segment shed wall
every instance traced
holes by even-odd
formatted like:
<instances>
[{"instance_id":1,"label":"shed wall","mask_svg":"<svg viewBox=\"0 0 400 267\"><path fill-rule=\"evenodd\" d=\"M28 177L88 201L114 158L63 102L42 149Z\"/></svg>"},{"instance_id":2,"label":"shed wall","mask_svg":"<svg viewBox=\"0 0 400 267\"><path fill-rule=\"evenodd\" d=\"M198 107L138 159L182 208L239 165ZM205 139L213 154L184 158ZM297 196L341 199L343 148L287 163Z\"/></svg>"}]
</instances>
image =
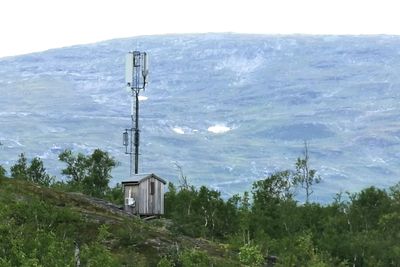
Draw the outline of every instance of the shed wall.
<instances>
[{"instance_id":1,"label":"shed wall","mask_svg":"<svg viewBox=\"0 0 400 267\"><path fill-rule=\"evenodd\" d=\"M139 185L125 185L124 188L124 209L133 213L137 213L139 201L140 200L139 189ZM125 204L125 199L130 197L134 198L136 203L134 208L130 207ZM131 193L131 195L128 194Z\"/></svg>"},{"instance_id":2,"label":"shed wall","mask_svg":"<svg viewBox=\"0 0 400 267\"><path fill-rule=\"evenodd\" d=\"M164 196L163 183L153 177L149 177L151 178L146 179L139 184L139 196L140 194L138 209L139 207L139 214L147 215L158 214L164 214ZM151 194L151 183L154 182L154 194Z\"/></svg>"}]
</instances>

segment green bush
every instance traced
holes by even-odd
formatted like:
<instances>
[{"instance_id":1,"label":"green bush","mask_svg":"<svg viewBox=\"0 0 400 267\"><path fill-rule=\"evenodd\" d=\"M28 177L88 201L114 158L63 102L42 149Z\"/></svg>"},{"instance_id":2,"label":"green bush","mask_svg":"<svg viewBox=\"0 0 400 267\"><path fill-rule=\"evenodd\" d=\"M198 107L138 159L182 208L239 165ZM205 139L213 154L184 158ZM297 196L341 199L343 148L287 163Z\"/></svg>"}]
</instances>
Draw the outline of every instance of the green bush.
<instances>
[{"instance_id":1,"label":"green bush","mask_svg":"<svg viewBox=\"0 0 400 267\"><path fill-rule=\"evenodd\" d=\"M108 267L119 266L118 263L104 243L110 238L112 234L108 230L108 225L101 225L99 228L99 232L96 241L89 244L84 245L82 251L82 257L81 255L83 266L92 267Z\"/></svg>"},{"instance_id":2,"label":"green bush","mask_svg":"<svg viewBox=\"0 0 400 267\"><path fill-rule=\"evenodd\" d=\"M106 200L118 205L123 205L124 203L124 194L122 184L117 183L115 187L110 189L106 190L106 193L104 197Z\"/></svg>"},{"instance_id":3,"label":"green bush","mask_svg":"<svg viewBox=\"0 0 400 267\"><path fill-rule=\"evenodd\" d=\"M165 257L164 257L158 262L157 267L174 267L175 265L172 261Z\"/></svg>"},{"instance_id":4,"label":"green bush","mask_svg":"<svg viewBox=\"0 0 400 267\"><path fill-rule=\"evenodd\" d=\"M92 267L111 267L115 266L115 267L119 266L117 262L113 257L110 251L102 244L98 242L95 242L88 245L84 245L82 251L81 257L83 266Z\"/></svg>"},{"instance_id":5,"label":"green bush","mask_svg":"<svg viewBox=\"0 0 400 267\"><path fill-rule=\"evenodd\" d=\"M257 245L246 244L240 248L239 257L240 262L245 266L249 266L253 267L260 266L264 261L264 259L260 249Z\"/></svg>"},{"instance_id":6,"label":"green bush","mask_svg":"<svg viewBox=\"0 0 400 267\"><path fill-rule=\"evenodd\" d=\"M191 249L189 250L185 250L179 257L179 261L181 262L182 266L183 267L207 267L211 266L211 261L206 252L195 249Z\"/></svg>"}]
</instances>

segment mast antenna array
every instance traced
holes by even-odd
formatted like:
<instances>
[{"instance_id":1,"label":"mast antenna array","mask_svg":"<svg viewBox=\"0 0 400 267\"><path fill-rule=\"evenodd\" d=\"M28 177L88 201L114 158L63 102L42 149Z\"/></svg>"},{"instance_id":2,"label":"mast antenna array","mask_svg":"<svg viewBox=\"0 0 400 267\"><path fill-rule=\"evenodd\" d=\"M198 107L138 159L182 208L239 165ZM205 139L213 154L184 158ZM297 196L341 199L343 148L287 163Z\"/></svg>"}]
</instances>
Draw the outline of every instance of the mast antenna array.
<instances>
[{"instance_id":1,"label":"mast antenna array","mask_svg":"<svg viewBox=\"0 0 400 267\"><path fill-rule=\"evenodd\" d=\"M127 128L123 134L123 144L125 147L125 153L130 155L130 175L138 174L139 156L139 141L140 137L139 122L139 94L142 89L144 91L147 84L148 68L148 60L146 52L133 51L128 53L126 56L125 79L127 88L131 90L131 128Z\"/></svg>"}]
</instances>

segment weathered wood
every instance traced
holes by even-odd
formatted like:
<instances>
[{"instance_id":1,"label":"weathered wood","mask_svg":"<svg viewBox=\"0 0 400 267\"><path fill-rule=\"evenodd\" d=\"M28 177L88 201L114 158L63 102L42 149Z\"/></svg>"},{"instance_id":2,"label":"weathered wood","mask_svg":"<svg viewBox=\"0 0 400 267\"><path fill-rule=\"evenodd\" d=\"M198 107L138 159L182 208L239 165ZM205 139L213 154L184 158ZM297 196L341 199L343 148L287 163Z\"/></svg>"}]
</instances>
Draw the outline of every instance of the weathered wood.
<instances>
[{"instance_id":1,"label":"weathered wood","mask_svg":"<svg viewBox=\"0 0 400 267\"><path fill-rule=\"evenodd\" d=\"M124 188L124 195L125 199L131 197L135 197L135 208L129 207L125 202L125 209L135 214L142 215L160 215L164 214L164 186L166 181L153 174L147 175L137 175L142 178L137 181L123 182Z\"/></svg>"},{"instance_id":2,"label":"weathered wood","mask_svg":"<svg viewBox=\"0 0 400 267\"><path fill-rule=\"evenodd\" d=\"M156 216L153 215L153 216L144 217L143 220L147 221L150 220L155 219L158 217Z\"/></svg>"},{"instance_id":3,"label":"weathered wood","mask_svg":"<svg viewBox=\"0 0 400 267\"><path fill-rule=\"evenodd\" d=\"M131 184L133 185L124 185L124 210L132 213L135 214L137 213L139 203L138 202L139 196L138 185ZM126 202L128 198L133 198L134 200L134 205L129 205Z\"/></svg>"}]
</instances>

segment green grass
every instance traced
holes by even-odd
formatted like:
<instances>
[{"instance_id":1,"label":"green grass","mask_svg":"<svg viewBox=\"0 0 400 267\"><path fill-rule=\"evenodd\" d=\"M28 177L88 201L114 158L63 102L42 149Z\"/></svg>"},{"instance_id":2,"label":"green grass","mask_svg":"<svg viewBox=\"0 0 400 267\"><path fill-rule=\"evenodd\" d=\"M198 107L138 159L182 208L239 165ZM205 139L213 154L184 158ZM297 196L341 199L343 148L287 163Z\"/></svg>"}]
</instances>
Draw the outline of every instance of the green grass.
<instances>
[{"instance_id":1,"label":"green grass","mask_svg":"<svg viewBox=\"0 0 400 267\"><path fill-rule=\"evenodd\" d=\"M91 198L82 194L65 192L40 186L15 179L0 178L0 231L6 229L7 223L12 224L3 235L14 239L13 229L34 235L38 233L54 233L55 242L63 242L66 253L65 259L73 259L74 247L74 242L78 242L82 249L85 245L92 246L99 244L110 253L110 257L117 262L117 266L156 266L160 258L165 255L171 255L175 250L182 251L186 249L195 248L206 252L213 260L217 266L237 266L235 259L230 259L232 253L228 253L223 247L215 243L201 239L196 239L171 233L168 229L169 221L162 219L146 222L133 216L111 210L95 201ZM38 254L36 244L25 235L20 238L23 245L16 248L27 255L26 257L36 257L40 262L45 258ZM99 241L99 229L103 224L107 227L109 235ZM0 258L11 258L10 254L0 252ZM41 249L46 250L46 244L41 243ZM45 262L42 266L48 266Z\"/></svg>"}]
</instances>

